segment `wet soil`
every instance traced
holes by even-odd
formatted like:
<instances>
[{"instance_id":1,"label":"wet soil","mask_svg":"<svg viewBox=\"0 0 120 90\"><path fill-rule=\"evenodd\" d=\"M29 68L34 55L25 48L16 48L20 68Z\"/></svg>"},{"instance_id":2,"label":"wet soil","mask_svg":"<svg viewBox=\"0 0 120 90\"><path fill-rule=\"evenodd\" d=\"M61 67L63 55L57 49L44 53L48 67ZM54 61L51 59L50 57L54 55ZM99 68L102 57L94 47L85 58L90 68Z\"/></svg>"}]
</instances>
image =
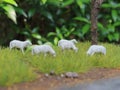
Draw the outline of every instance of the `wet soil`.
<instances>
[{"instance_id":1,"label":"wet soil","mask_svg":"<svg viewBox=\"0 0 120 90\"><path fill-rule=\"evenodd\" d=\"M38 78L36 80L29 82L22 83L13 85L14 86L4 87L0 87L0 90L59 90L57 89L63 86L69 86L67 87L75 85L79 83L83 83L92 82L95 80L97 80L109 78L116 77L120 76L120 69L108 69L104 68L100 69L101 68L97 69L99 68L96 69L93 69L85 73L79 73L79 77L77 78L70 78L62 77L58 75L54 75L46 76L44 74L40 74L39 72Z\"/></svg>"}]
</instances>

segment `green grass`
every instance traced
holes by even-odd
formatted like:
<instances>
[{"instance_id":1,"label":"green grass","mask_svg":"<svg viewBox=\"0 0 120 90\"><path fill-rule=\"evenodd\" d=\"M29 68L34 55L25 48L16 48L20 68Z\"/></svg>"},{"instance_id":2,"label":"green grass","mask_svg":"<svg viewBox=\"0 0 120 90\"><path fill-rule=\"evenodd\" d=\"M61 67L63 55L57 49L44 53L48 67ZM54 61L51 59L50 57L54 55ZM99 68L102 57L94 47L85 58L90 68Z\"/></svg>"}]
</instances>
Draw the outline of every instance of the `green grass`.
<instances>
[{"instance_id":1,"label":"green grass","mask_svg":"<svg viewBox=\"0 0 120 90\"><path fill-rule=\"evenodd\" d=\"M14 50L11 51L7 48L2 48L0 51L0 86L9 86L15 83L29 81L35 79L35 73L33 73L33 71L31 67L26 63L22 61L23 56L20 51Z\"/></svg>"},{"instance_id":2,"label":"green grass","mask_svg":"<svg viewBox=\"0 0 120 90\"><path fill-rule=\"evenodd\" d=\"M10 51L9 48L1 48L0 51L0 86L6 86L11 85L15 83L17 83L34 80L37 76L37 75L35 72L49 73L50 71L54 70L56 74L59 74L71 71L81 73L85 72L93 68L119 68L120 66L120 58L119 54L120 50L120 46L115 45L106 43L99 43L105 46L107 50L107 54L105 55L100 54L96 54L93 56L87 56L86 53L90 45L89 41L84 43L78 43L77 46L79 49L77 53L71 50L67 50L64 52L60 51L62 50L56 46L52 47L55 49L57 56L55 57L49 55L45 57L44 56L43 54L35 55L31 55L31 51L30 53L28 49L24 55L20 52L22 51L16 50L14 49Z\"/></svg>"},{"instance_id":3,"label":"green grass","mask_svg":"<svg viewBox=\"0 0 120 90\"><path fill-rule=\"evenodd\" d=\"M28 62L34 67L41 72L45 73L49 73L50 71L54 70L56 74L58 74L70 71L79 72L85 72L92 68L97 68L95 67L104 68L118 68L120 65L120 61L119 57L120 47L112 44L109 44L105 43L101 45L104 45L106 47L107 51L107 55L105 56L106 55L97 54L93 56L88 56L86 55L86 51L87 51L90 45L89 41L84 43L78 43L77 46L79 49L78 53L73 52L75 51L69 50L68 51L66 50L65 52L61 52L61 49L57 47L53 47L55 50L57 54L57 56L55 57L50 56L44 57L44 55L37 55L31 56L31 53L27 53L26 58L26 60L24 61ZM31 57L31 59L28 58Z\"/></svg>"}]
</instances>

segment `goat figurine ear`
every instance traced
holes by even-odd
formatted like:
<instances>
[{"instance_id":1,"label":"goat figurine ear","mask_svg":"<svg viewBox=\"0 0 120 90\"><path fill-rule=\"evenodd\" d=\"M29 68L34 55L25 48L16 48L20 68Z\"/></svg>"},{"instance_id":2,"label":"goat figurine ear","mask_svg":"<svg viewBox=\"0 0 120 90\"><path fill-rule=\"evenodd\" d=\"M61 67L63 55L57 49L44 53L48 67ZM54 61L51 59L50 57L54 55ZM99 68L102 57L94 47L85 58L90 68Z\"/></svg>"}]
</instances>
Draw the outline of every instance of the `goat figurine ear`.
<instances>
[{"instance_id":1,"label":"goat figurine ear","mask_svg":"<svg viewBox=\"0 0 120 90\"><path fill-rule=\"evenodd\" d=\"M31 41L30 40L26 40L24 41L28 43L28 45L32 45Z\"/></svg>"},{"instance_id":2,"label":"goat figurine ear","mask_svg":"<svg viewBox=\"0 0 120 90\"><path fill-rule=\"evenodd\" d=\"M74 44L77 43L78 43L76 39L72 39L71 42L72 40Z\"/></svg>"}]
</instances>

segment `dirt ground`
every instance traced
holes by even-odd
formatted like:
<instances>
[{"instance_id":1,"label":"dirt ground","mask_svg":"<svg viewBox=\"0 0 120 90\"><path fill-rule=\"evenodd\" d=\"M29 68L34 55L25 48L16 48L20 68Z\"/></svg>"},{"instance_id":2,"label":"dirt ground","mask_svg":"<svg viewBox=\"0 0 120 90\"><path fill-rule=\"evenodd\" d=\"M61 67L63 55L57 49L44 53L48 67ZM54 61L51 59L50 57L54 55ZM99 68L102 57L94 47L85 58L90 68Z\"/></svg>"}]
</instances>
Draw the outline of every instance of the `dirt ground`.
<instances>
[{"instance_id":1,"label":"dirt ground","mask_svg":"<svg viewBox=\"0 0 120 90\"><path fill-rule=\"evenodd\" d=\"M41 74L39 74L38 79L35 80L35 81L24 83L16 84L10 87L0 87L0 90L56 90L60 87L64 86L68 86L68 87L79 83L92 82L92 81L102 79L115 77L120 76L120 69L108 69L102 68L104 69L94 69L89 71L85 73L80 73L78 78L67 78L59 76L56 76L54 75L46 77L45 75Z\"/></svg>"}]
</instances>

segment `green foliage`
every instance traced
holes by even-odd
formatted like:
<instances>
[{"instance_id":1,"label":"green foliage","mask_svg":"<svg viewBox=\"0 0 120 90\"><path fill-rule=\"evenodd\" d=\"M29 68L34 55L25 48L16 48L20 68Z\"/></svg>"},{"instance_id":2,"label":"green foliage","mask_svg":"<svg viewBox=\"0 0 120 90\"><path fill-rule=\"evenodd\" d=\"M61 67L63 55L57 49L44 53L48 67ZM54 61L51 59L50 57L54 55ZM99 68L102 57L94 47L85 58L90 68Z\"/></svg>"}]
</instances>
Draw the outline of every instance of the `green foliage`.
<instances>
[{"instance_id":1,"label":"green foliage","mask_svg":"<svg viewBox=\"0 0 120 90\"><path fill-rule=\"evenodd\" d=\"M14 24L10 22L9 24L11 25L10 28L16 33L13 37L12 35L11 38L23 39L27 39L26 38L31 40L35 43L41 43L50 42L56 45L59 39L65 38L67 39L76 38L76 39L81 41L90 40L90 28L91 24L90 21L90 17L91 5L90 0L27 0L19 1L21 0L16 0L16 2L13 0L4 0L0 5L0 10L3 9L4 13L6 13L10 19L11 18L14 22L17 22L17 25ZM98 18L98 29L99 35L98 37L99 41L115 42L119 43L120 39L120 32L119 28L120 24L120 10L119 12L120 5L118 0L112 1L114 0L106 0L101 6ZM14 11L14 15L12 15L10 10ZM7 9L3 8L7 6ZM10 8L8 10L8 6L12 8ZM17 21L16 18L16 13L17 15ZM17 1L17 5L16 3Z\"/></svg>"},{"instance_id":2,"label":"green foliage","mask_svg":"<svg viewBox=\"0 0 120 90\"><path fill-rule=\"evenodd\" d=\"M6 3L17 6L17 2L16 4L15 0L1 0L0 4L1 3Z\"/></svg>"},{"instance_id":3,"label":"green foliage","mask_svg":"<svg viewBox=\"0 0 120 90\"><path fill-rule=\"evenodd\" d=\"M99 40L102 41L106 41L106 40L110 42L119 42L120 40L120 33L119 29L120 23L120 17L119 19L120 12L117 10L120 8L120 4L118 4L118 0L116 1L109 0L107 1L106 2L102 4L101 12L99 13L101 13L99 19L100 22L98 24L99 32L98 30L99 34Z\"/></svg>"},{"instance_id":4,"label":"green foliage","mask_svg":"<svg viewBox=\"0 0 120 90\"><path fill-rule=\"evenodd\" d=\"M48 33L48 37L52 37L53 35L54 39L53 37L54 42L55 46L56 44L57 46L58 40L65 38L68 38L71 34L72 36L73 31L74 33L75 28L72 28L68 29L64 26L63 25L61 29L57 27L56 26L56 31L54 32L50 32Z\"/></svg>"},{"instance_id":5,"label":"green foliage","mask_svg":"<svg viewBox=\"0 0 120 90\"><path fill-rule=\"evenodd\" d=\"M13 9L13 5L17 7L17 3L13 0L4 0L0 2L0 8L4 9L5 11L4 12L8 17L9 18L15 23L17 23L16 18L16 13L14 7Z\"/></svg>"}]
</instances>

